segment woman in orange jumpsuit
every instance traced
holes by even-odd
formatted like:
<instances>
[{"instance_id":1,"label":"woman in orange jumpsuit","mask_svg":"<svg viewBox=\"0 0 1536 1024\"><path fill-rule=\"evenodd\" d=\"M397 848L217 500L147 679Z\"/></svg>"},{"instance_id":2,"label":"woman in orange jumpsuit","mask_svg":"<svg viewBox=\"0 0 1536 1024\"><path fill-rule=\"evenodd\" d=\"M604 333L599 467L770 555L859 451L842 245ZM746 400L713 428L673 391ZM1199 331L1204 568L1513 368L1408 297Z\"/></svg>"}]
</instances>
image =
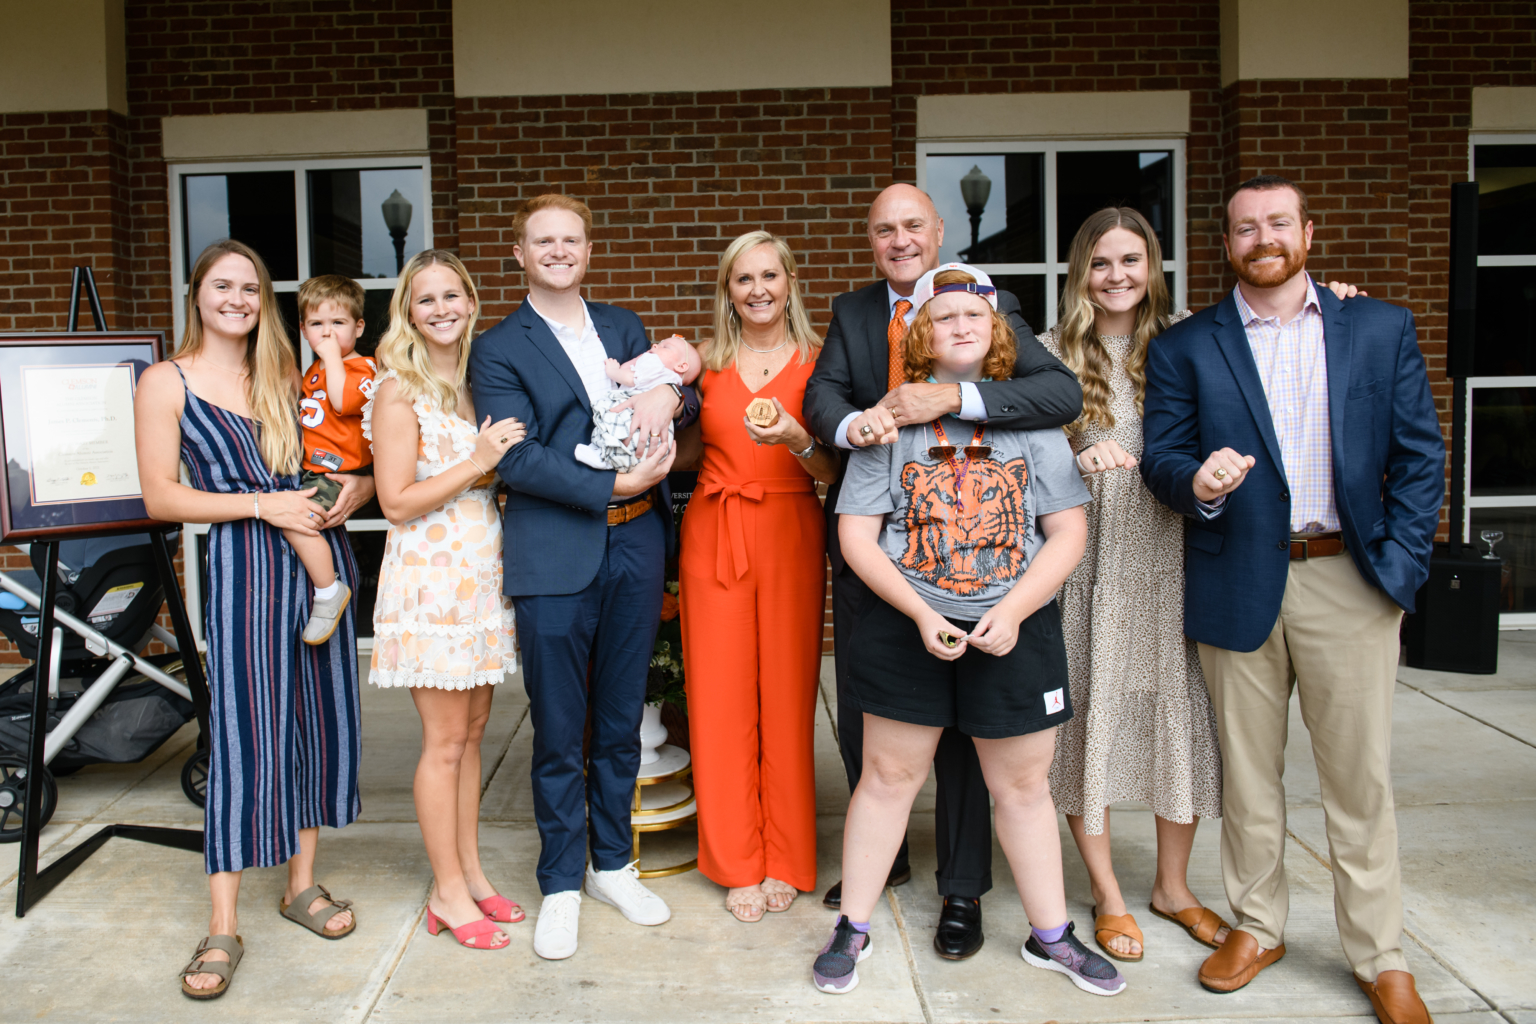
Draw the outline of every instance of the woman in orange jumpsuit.
<instances>
[{"instance_id":1,"label":"woman in orange jumpsuit","mask_svg":"<svg viewBox=\"0 0 1536 1024\"><path fill-rule=\"evenodd\" d=\"M728 891L726 906L740 921L758 921L766 911L785 911L799 892L816 887L813 727L821 654L825 580L824 517L814 486L835 478L835 455L817 444L802 422L801 400L821 342L812 329L797 288L793 255L782 240L759 230L737 238L722 255L715 299L715 338L702 347L705 368L697 438L680 438L685 451L703 442L702 468L681 528L680 600L691 744L699 817L699 870ZM747 406L758 397L772 402L778 421L760 428L746 419Z\"/></svg>"}]
</instances>

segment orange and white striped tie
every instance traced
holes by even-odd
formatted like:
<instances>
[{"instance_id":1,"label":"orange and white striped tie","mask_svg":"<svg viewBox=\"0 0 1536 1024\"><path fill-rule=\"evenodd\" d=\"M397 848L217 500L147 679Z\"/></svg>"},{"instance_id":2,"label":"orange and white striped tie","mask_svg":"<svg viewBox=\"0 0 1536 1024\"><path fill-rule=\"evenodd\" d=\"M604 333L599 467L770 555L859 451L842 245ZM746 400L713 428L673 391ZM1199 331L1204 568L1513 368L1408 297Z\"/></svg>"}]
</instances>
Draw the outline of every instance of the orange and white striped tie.
<instances>
[{"instance_id":1,"label":"orange and white striped tie","mask_svg":"<svg viewBox=\"0 0 1536 1024\"><path fill-rule=\"evenodd\" d=\"M904 353L904 341L908 331L905 315L912 307L912 303L906 299L899 299L895 305L893 317L889 323L887 335L889 352L888 373L888 389L894 389L906 381Z\"/></svg>"}]
</instances>

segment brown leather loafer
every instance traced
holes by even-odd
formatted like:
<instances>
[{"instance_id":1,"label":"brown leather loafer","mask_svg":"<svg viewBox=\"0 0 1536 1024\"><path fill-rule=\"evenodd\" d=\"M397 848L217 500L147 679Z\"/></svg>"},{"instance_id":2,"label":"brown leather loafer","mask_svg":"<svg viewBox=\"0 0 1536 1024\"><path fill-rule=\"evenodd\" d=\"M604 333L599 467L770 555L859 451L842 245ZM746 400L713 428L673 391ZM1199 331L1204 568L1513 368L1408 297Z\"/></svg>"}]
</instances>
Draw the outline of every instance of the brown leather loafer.
<instances>
[{"instance_id":1,"label":"brown leather loafer","mask_svg":"<svg viewBox=\"0 0 1536 1024\"><path fill-rule=\"evenodd\" d=\"M1417 991L1413 977L1408 971L1382 971L1373 984L1356 977L1357 984L1370 999L1373 1009L1381 1024L1433 1024L1433 1020Z\"/></svg>"},{"instance_id":2,"label":"brown leather loafer","mask_svg":"<svg viewBox=\"0 0 1536 1024\"><path fill-rule=\"evenodd\" d=\"M1234 929L1223 944L1205 960L1198 972L1199 983L1208 990L1219 993L1228 993L1242 988L1255 978L1260 971L1281 959L1286 952L1283 944L1271 950L1261 950L1256 939L1249 933Z\"/></svg>"}]
</instances>

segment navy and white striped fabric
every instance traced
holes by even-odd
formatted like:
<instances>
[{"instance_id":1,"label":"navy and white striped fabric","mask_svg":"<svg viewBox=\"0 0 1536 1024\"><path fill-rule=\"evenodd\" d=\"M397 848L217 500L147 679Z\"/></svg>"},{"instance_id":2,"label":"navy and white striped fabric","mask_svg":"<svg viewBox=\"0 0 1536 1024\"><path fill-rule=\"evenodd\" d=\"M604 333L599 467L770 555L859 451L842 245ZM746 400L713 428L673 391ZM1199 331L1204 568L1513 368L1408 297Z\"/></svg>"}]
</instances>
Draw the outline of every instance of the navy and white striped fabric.
<instances>
[{"instance_id":1,"label":"navy and white striped fabric","mask_svg":"<svg viewBox=\"0 0 1536 1024\"><path fill-rule=\"evenodd\" d=\"M299 558L278 529L252 518L213 524L209 534L204 626L208 649L207 674L212 696L209 775L205 816L205 858L208 874L283 864L298 851L298 829L325 825L339 828L355 820L360 810L357 775L361 755L354 613L350 605L330 642L313 648L299 638L311 608L311 585ZM181 422L181 454L194 487L219 494L298 489L298 475L276 476L263 463L251 421L199 399L188 388ZM353 587L358 572L343 528L325 532L340 580Z\"/></svg>"}]
</instances>

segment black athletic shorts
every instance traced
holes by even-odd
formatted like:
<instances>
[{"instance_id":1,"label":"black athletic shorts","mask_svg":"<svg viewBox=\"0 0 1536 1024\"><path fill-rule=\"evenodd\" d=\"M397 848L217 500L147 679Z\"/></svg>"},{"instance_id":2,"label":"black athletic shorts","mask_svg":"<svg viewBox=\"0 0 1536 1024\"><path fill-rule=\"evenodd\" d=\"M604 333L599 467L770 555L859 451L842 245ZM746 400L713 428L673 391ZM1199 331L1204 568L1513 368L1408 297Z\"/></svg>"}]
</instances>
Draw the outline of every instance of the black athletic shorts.
<instances>
[{"instance_id":1,"label":"black athletic shorts","mask_svg":"<svg viewBox=\"0 0 1536 1024\"><path fill-rule=\"evenodd\" d=\"M974 738L1006 738L1044 730L1066 722L1072 716L1066 655L1062 638L1059 606L1054 600L1020 623L1018 641L1008 654L998 657L972 647L954 661L943 661L927 651L914 621L872 594L872 605L854 629L848 648L848 680L862 711L879 717L926 726L953 727ZM948 620L968 634L976 623Z\"/></svg>"}]
</instances>

